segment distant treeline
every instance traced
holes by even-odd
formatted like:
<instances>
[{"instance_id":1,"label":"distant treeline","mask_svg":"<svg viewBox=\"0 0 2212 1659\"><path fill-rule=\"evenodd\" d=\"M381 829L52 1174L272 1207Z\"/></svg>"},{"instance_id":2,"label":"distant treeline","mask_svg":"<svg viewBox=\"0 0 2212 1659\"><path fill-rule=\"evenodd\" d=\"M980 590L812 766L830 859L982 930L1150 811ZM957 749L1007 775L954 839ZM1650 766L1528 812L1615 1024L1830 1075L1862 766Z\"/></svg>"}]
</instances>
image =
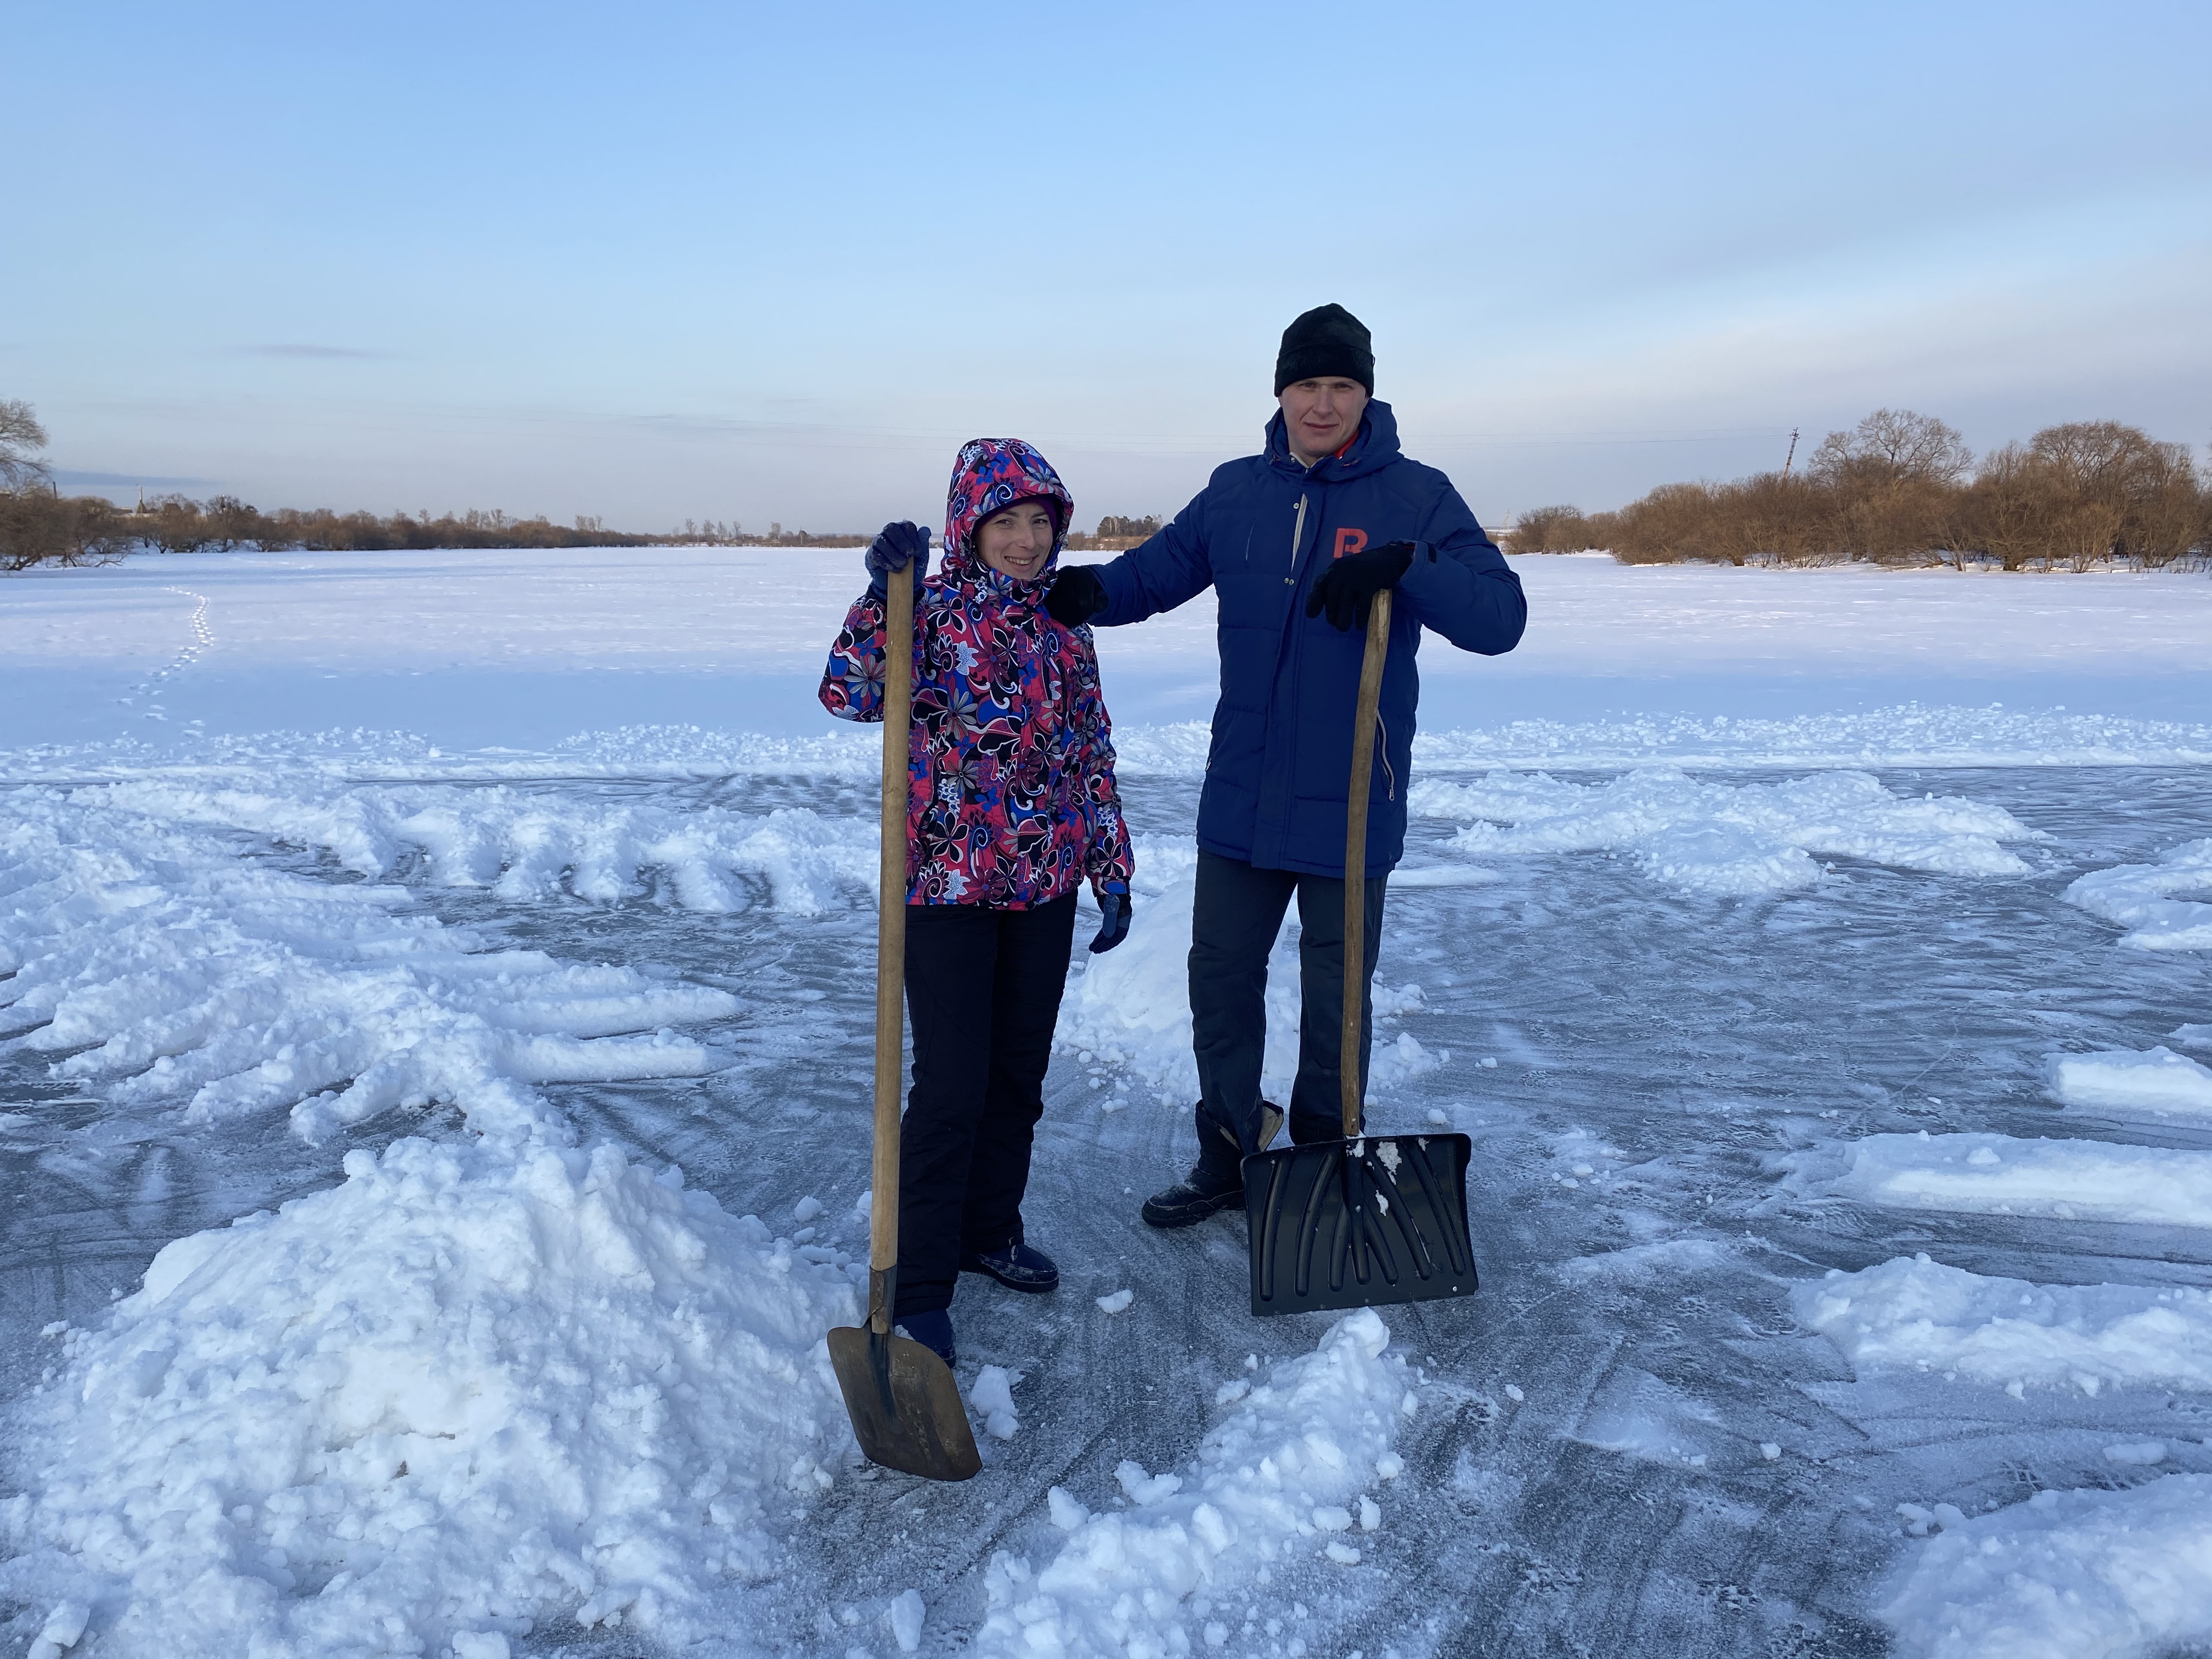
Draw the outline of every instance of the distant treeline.
<instances>
[{"instance_id":1,"label":"distant treeline","mask_svg":"<svg viewBox=\"0 0 2212 1659\"><path fill-rule=\"evenodd\" d=\"M869 533L787 531L776 522L763 534L732 523L692 520L661 537L611 531L596 517L579 517L566 526L541 516L517 519L499 511L415 514L284 509L268 514L226 495L201 502L176 494L162 496L136 510L119 507L100 496L63 496L41 476L0 489L0 570L21 570L40 563L70 565L107 562L142 549L178 554L240 548L331 552L439 549L540 549L661 544L847 549L867 545ZM1133 547L1159 530L1160 520L1107 517L1095 534L1071 533L1067 545L1084 550Z\"/></svg>"},{"instance_id":2,"label":"distant treeline","mask_svg":"<svg viewBox=\"0 0 2212 1659\"><path fill-rule=\"evenodd\" d=\"M804 531L786 531L779 522L772 522L769 532L746 532L739 523L686 520L681 529L671 531L666 536L647 538L658 544L844 548L863 547L872 542L873 532L810 532Z\"/></svg>"},{"instance_id":3,"label":"distant treeline","mask_svg":"<svg viewBox=\"0 0 2212 1659\"><path fill-rule=\"evenodd\" d=\"M658 538L604 531L593 520L578 520L574 527L557 526L543 517L514 519L500 511L417 515L286 509L267 514L226 495L202 503L179 496L165 496L139 510L121 509L103 498L62 496L48 486L34 485L0 494L0 568L20 570L38 563L76 564L105 562L143 549L179 553L251 546L264 550L295 550L328 551L444 548L542 548L645 544Z\"/></svg>"},{"instance_id":4,"label":"distant treeline","mask_svg":"<svg viewBox=\"0 0 2212 1659\"><path fill-rule=\"evenodd\" d=\"M1095 532L1087 535L1072 530L1066 538L1066 546L1080 550L1114 550L1135 547L1158 532L1162 526L1162 520L1155 514L1137 518L1109 515L1101 519Z\"/></svg>"},{"instance_id":5,"label":"distant treeline","mask_svg":"<svg viewBox=\"0 0 2212 1659\"><path fill-rule=\"evenodd\" d=\"M2055 425L1975 460L1955 430L1935 417L1882 409L1849 431L1829 434L1801 471L1769 471L1729 482L1665 484L1619 511L1588 514L1564 505L1523 514L1508 534L1509 550L1522 554L1602 550L1631 564L1724 560L1736 565L1993 565L2008 571L2085 571L2099 568L2157 568L2212 556L2212 489L2199 480L2186 446L2156 441L2138 428L2107 420Z\"/></svg>"}]
</instances>

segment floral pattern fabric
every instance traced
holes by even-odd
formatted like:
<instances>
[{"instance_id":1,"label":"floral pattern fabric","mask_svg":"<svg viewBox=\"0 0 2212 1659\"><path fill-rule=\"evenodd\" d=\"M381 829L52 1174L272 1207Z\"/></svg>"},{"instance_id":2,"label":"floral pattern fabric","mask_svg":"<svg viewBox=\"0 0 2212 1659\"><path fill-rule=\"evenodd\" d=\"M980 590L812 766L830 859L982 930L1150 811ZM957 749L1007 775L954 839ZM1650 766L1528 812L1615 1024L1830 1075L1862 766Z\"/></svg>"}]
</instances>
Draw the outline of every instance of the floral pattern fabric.
<instances>
[{"instance_id":1,"label":"floral pattern fabric","mask_svg":"<svg viewBox=\"0 0 2212 1659\"><path fill-rule=\"evenodd\" d=\"M1072 498L1043 457L1019 440L975 440L959 452L948 495L943 565L916 592L913 724L909 741L908 902L1028 908L1062 897L1087 878L1096 884L1129 881L1134 864L1114 772L1115 757L1090 628L1069 629L1050 618L1042 605L1073 512ZM881 721L886 656L884 601L867 592L854 604L832 647L818 696L833 716L860 721ZM1059 531L1052 554L1036 580L1020 581L986 565L973 549L975 529L986 518L1025 498L1047 501Z\"/></svg>"}]
</instances>

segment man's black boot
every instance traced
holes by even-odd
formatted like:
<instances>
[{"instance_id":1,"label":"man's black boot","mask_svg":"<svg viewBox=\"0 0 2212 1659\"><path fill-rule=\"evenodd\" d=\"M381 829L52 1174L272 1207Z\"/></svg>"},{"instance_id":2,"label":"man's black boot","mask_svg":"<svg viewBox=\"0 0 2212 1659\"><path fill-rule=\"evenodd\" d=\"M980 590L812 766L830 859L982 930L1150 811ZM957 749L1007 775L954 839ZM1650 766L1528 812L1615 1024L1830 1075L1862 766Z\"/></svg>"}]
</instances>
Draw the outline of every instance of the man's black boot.
<instances>
[{"instance_id":1,"label":"man's black boot","mask_svg":"<svg viewBox=\"0 0 2212 1659\"><path fill-rule=\"evenodd\" d=\"M1243 1203L1244 1188L1241 1169L1242 1146L1233 1132L1211 1116L1202 1102L1196 1110L1200 1146L1200 1158L1183 1181L1147 1199L1140 1209L1143 1221L1158 1228L1175 1228L1191 1225L1223 1209ZM1262 1151L1272 1143L1284 1120L1280 1109L1263 1101L1259 1147Z\"/></svg>"}]
</instances>

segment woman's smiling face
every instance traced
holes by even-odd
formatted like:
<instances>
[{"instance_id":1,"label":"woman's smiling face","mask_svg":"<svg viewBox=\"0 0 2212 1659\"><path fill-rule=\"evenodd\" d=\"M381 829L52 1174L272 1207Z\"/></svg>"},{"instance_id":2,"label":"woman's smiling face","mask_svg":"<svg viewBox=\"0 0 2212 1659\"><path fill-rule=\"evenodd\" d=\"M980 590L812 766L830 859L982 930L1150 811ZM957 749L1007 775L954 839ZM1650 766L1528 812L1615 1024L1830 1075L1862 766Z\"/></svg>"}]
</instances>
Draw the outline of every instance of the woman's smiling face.
<instances>
[{"instance_id":1,"label":"woman's smiling face","mask_svg":"<svg viewBox=\"0 0 2212 1659\"><path fill-rule=\"evenodd\" d=\"M1044 500L1035 498L1018 501L983 520L976 528L975 543L979 555L989 568L1022 580L1033 580L1041 574L1052 553L1058 530L1051 507Z\"/></svg>"}]
</instances>

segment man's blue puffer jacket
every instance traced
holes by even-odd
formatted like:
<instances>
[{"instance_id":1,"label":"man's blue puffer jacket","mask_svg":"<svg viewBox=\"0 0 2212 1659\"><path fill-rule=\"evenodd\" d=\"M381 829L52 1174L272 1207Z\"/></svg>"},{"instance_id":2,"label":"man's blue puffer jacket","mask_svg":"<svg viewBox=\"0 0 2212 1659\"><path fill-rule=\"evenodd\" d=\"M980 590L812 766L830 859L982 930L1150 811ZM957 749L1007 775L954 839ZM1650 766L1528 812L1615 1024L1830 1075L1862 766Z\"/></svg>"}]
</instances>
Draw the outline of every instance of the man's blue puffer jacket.
<instances>
[{"instance_id":1,"label":"man's blue puffer jacket","mask_svg":"<svg viewBox=\"0 0 2212 1659\"><path fill-rule=\"evenodd\" d=\"M1109 600L1096 625L1130 624L1185 603L1211 586L1218 592L1220 687L1196 833L1201 848L1255 866L1340 877L1344 873L1346 794L1364 630L1340 631L1304 611L1311 586L1333 558L1399 539L1417 544L1413 561L1396 588L1389 651L1378 709L1378 762L1372 783L1366 874L1386 874L1403 855L1410 753L1419 684L1415 655L1425 625L1461 648L1492 655L1511 650L1523 632L1527 606L1516 578L1443 473L1402 456L1389 404L1370 402L1358 435L1346 449L1307 469L1291 458L1280 412L1267 427L1266 452L1217 468L1205 489L1157 536L1100 568Z\"/></svg>"}]
</instances>

